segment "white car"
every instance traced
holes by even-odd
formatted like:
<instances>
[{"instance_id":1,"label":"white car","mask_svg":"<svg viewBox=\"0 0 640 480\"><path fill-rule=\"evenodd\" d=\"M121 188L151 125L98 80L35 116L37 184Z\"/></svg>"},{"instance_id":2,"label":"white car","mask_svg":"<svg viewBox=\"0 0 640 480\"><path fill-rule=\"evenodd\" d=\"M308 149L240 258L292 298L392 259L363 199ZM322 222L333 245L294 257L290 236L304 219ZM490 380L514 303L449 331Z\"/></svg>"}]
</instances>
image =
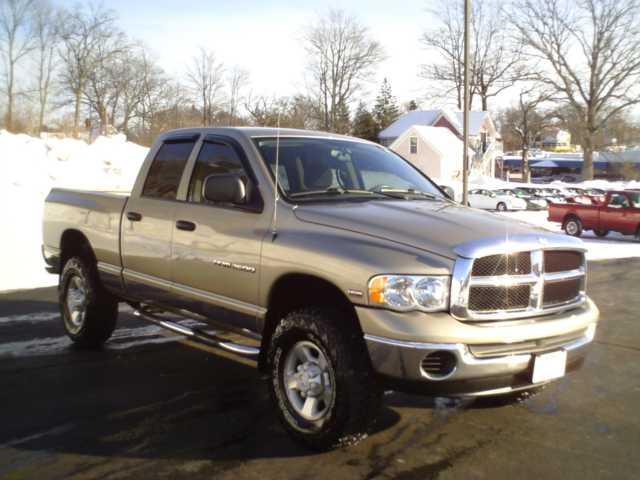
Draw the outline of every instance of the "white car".
<instances>
[{"instance_id":1,"label":"white car","mask_svg":"<svg viewBox=\"0 0 640 480\"><path fill-rule=\"evenodd\" d=\"M474 189L469 192L469 206L480 209L504 211L511 210L527 210L527 204L525 200L517 197L496 192L484 189Z\"/></svg>"}]
</instances>

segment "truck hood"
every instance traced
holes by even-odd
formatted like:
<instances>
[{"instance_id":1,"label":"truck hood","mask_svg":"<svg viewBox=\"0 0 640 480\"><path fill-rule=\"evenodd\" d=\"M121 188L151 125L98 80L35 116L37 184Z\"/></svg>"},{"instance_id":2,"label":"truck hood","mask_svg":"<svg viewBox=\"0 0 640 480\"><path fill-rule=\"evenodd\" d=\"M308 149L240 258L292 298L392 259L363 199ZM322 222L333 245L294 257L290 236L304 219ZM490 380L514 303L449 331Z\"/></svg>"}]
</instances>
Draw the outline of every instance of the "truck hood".
<instances>
[{"instance_id":1,"label":"truck hood","mask_svg":"<svg viewBox=\"0 0 640 480\"><path fill-rule=\"evenodd\" d=\"M482 211L447 202L433 201L391 201L380 201L331 203L299 205L295 210L295 215L299 220L359 233L407 245L452 259L456 257L455 248L470 242L498 237L503 239L517 235L548 234L551 233L528 224L492 213Z\"/></svg>"}]
</instances>

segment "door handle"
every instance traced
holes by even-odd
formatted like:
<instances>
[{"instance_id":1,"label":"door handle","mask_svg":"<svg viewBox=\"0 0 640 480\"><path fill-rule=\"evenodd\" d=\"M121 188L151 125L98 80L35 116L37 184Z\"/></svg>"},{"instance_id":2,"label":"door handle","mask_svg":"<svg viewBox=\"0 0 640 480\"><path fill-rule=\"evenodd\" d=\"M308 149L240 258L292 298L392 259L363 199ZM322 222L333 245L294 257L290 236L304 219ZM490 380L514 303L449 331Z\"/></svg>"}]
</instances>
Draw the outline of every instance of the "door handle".
<instances>
[{"instance_id":1,"label":"door handle","mask_svg":"<svg viewBox=\"0 0 640 480\"><path fill-rule=\"evenodd\" d=\"M196 224L192 222L183 220L179 220L177 221L176 222L176 228L186 231L194 231L196 228Z\"/></svg>"},{"instance_id":2,"label":"door handle","mask_svg":"<svg viewBox=\"0 0 640 480\"><path fill-rule=\"evenodd\" d=\"M127 212L126 217L127 215L127 219L133 222L141 221L142 217L143 216L139 213L130 211L131 212Z\"/></svg>"}]
</instances>

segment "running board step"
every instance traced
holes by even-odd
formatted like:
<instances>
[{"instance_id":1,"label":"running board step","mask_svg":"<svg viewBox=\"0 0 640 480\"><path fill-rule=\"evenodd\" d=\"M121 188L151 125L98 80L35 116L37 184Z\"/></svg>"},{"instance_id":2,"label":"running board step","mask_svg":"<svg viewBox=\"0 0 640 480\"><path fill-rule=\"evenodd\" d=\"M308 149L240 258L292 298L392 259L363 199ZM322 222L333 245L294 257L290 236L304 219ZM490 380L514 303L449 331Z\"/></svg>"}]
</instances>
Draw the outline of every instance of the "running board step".
<instances>
[{"instance_id":1,"label":"running board step","mask_svg":"<svg viewBox=\"0 0 640 480\"><path fill-rule=\"evenodd\" d=\"M135 309L133 313L136 317L143 319L164 328L189 338L194 339L208 345L239 355L246 357L256 357L260 354L260 349L252 346L235 343L197 329L193 329L165 319L156 314L143 309Z\"/></svg>"}]
</instances>

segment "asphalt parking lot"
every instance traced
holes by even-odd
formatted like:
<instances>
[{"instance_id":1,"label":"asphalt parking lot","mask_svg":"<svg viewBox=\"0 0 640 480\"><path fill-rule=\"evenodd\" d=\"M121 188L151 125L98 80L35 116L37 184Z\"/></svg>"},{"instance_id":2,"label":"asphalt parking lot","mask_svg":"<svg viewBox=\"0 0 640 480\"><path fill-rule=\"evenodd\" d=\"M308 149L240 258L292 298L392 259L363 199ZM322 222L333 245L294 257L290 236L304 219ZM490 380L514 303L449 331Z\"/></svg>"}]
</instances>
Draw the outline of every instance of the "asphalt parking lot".
<instances>
[{"instance_id":1,"label":"asphalt parking lot","mask_svg":"<svg viewBox=\"0 0 640 480\"><path fill-rule=\"evenodd\" d=\"M369 437L358 445L322 454L307 452L292 443L278 424L263 382L251 363L195 349L139 321L124 307L115 337L102 352L76 352L62 334L53 288L0 295L0 479L62 479L229 478L284 479L399 478L403 479L464 478L640 478L640 258L590 264L589 292L601 309L601 323L595 342L582 370L559 381L534 397L511 403L496 401L461 401L388 393L377 425Z\"/></svg>"}]
</instances>

